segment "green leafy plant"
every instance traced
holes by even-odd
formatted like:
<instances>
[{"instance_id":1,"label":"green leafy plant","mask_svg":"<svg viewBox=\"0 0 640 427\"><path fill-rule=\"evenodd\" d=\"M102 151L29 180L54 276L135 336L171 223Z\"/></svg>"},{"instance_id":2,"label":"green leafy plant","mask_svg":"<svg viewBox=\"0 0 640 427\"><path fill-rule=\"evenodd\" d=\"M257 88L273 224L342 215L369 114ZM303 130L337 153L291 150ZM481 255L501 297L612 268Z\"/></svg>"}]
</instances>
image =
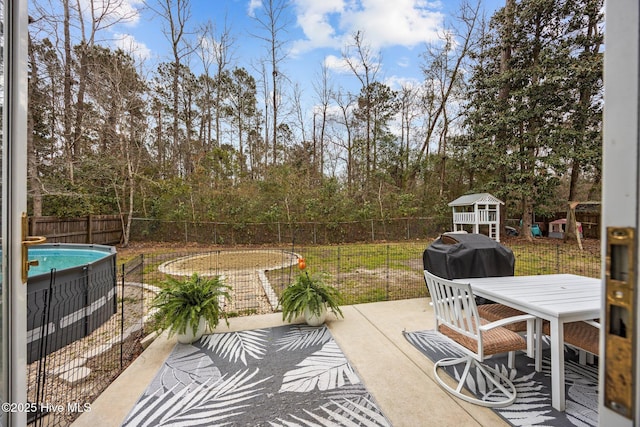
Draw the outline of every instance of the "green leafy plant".
<instances>
[{"instance_id":1,"label":"green leafy plant","mask_svg":"<svg viewBox=\"0 0 640 427\"><path fill-rule=\"evenodd\" d=\"M211 278L198 276L195 272L189 279L179 280L169 276L165 281L165 286L155 297L151 307L157 309L154 315L155 327L159 331L168 330L171 337L174 333L185 334L189 326L195 334L202 316L210 327L216 328L222 316L228 325L227 315L222 308L221 303L222 298L230 299L229 288L218 275Z\"/></svg>"},{"instance_id":2,"label":"green leafy plant","mask_svg":"<svg viewBox=\"0 0 640 427\"><path fill-rule=\"evenodd\" d=\"M315 315L319 317L325 307L330 310L339 317L344 317L339 306L341 304L342 298L338 290L331 286L325 283L326 275L318 273L312 276L305 272L299 275L293 283L284 289L279 301L282 309L283 319L290 321L303 314L306 308Z\"/></svg>"}]
</instances>

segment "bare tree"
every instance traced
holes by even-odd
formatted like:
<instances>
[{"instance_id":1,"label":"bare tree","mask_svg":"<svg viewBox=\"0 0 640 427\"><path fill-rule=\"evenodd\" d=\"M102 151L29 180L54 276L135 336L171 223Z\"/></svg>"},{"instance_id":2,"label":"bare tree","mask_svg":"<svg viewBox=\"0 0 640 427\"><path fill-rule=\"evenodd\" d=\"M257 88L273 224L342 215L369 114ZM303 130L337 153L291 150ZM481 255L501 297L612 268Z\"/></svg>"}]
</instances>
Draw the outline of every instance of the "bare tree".
<instances>
[{"instance_id":1,"label":"bare tree","mask_svg":"<svg viewBox=\"0 0 640 427\"><path fill-rule=\"evenodd\" d=\"M242 179L246 172L246 163L244 147L246 136L251 130L252 126L252 120L255 120L257 114L256 99L256 86L255 79L243 68L235 68L232 72L229 92L225 107L225 111L237 131L238 149L238 154L240 166L240 175ZM255 159L250 155L252 166L254 165ZM248 143L249 152L251 155L252 147Z\"/></svg>"},{"instance_id":2,"label":"bare tree","mask_svg":"<svg viewBox=\"0 0 640 427\"><path fill-rule=\"evenodd\" d=\"M284 75L280 73L280 65L286 59L286 55L284 47L287 42L283 37L289 23L285 12L288 6L287 0L261 0L260 14L253 17L260 27L261 35L254 35L268 44L269 54L267 61L271 67L271 82L272 134L273 162L276 164L278 140L277 136L278 124L278 118L281 96L281 91L280 82L284 79ZM268 86L265 78L265 87Z\"/></svg>"},{"instance_id":3,"label":"bare tree","mask_svg":"<svg viewBox=\"0 0 640 427\"><path fill-rule=\"evenodd\" d=\"M369 89L372 83L376 81L376 77L380 67L381 56L379 52L374 54L371 48L364 40L364 35L361 31L357 31L353 36L353 43L346 46L342 53L342 57L350 69L359 81L361 85L361 92L364 96L363 104L365 113L365 117L366 129L365 133L366 145L366 158L365 171L367 180L373 167L371 155L372 151L372 136L374 123L371 106L373 101Z\"/></svg>"},{"instance_id":4,"label":"bare tree","mask_svg":"<svg viewBox=\"0 0 640 427\"><path fill-rule=\"evenodd\" d=\"M202 63L204 74L200 77L201 85L203 90L201 107L202 111L200 133L200 138L205 151L209 151L212 137L213 105L211 101L213 97L214 87L212 73L212 68L214 61L214 54L215 46L212 46L216 43L214 25L209 21L201 28L201 33L199 47L199 56ZM219 142L218 136L215 142Z\"/></svg>"},{"instance_id":5,"label":"bare tree","mask_svg":"<svg viewBox=\"0 0 640 427\"><path fill-rule=\"evenodd\" d=\"M108 1L88 0L64 0L60 3L50 0L34 0L30 6L30 10L37 29L53 42L62 54L60 60L63 71L62 111L58 112L62 117L62 136L67 178L71 184L75 182L75 165L83 150L82 142L84 138L84 118L87 110L85 106L85 92L89 77L88 73L87 52L100 41L99 36L100 32L113 26L131 19L137 11L123 7L129 0L112 0Z\"/></svg>"},{"instance_id":6,"label":"bare tree","mask_svg":"<svg viewBox=\"0 0 640 427\"><path fill-rule=\"evenodd\" d=\"M171 79L172 95L172 133L171 138L174 149L177 149L180 156L184 155L187 151L188 147L182 147L188 143L188 137L184 144L181 143L180 138L179 126L180 120L180 80L181 70L187 57L193 53L195 49L186 38L190 35L186 30L187 23L191 17L190 5L188 0L156 0L152 3L147 3L147 6L158 16L164 21L162 28L163 33L171 45L172 61ZM183 163L179 167L179 172L186 173L187 165Z\"/></svg>"},{"instance_id":7,"label":"bare tree","mask_svg":"<svg viewBox=\"0 0 640 427\"><path fill-rule=\"evenodd\" d=\"M324 161L325 139L329 107L330 106L332 89L330 83L328 66L324 62L321 67L321 72L318 81L314 82L313 86L318 100L317 109L313 114L313 141L314 159L321 176L323 175L324 169ZM320 124L316 123L316 116L319 116Z\"/></svg>"},{"instance_id":8,"label":"bare tree","mask_svg":"<svg viewBox=\"0 0 640 427\"><path fill-rule=\"evenodd\" d=\"M305 115L303 99L304 95L304 90L298 82L293 85L292 98L292 102L293 114L295 117L295 125L299 132L301 141L305 142L307 141L306 126L306 119Z\"/></svg>"},{"instance_id":9,"label":"bare tree","mask_svg":"<svg viewBox=\"0 0 640 427\"><path fill-rule=\"evenodd\" d=\"M408 175L409 168L412 137L412 132L414 128L414 122L422 113L420 106L420 92L418 88L408 84L404 84L401 88L399 96L401 132L400 139L401 146L400 155L400 166L403 171L402 178L403 180L402 185L403 189L407 187Z\"/></svg>"},{"instance_id":10,"label":"bare tree","mask_svg":"<svg viewBox=\"0 0 640 427\"><path fill-rule=\"evenodd\" d=\"M462 84L464 77L463 70L465 62L478 40L476 32L480 22L480 1L473 6L465 1L460 4L460 11L456 19L457 23L444 31L438 43L428 45L423 55L423 61L422 70L425 77L426 90L425 95L425 110L428 111L427 127L422 145L419 149L409 177L413 179L421 166L422 160L428 153L429 146L437 136L441 161L441 179L444 175L447 149L447 140L451 118L450 110L459 99L455 99L456 90ZM440 134L436 136L436 130L441 130Z\"/></svg>"},{"instance_id":11,"label":"bare tree","mask_svg":"<svg viewBox=\"0 0 640 427\"><path fill-rule=\"evenodd\" d=\"M211 65L215 66L214 87L212 91L213 105L213 113L209 110L204 113L209 117L215 116L215 137L216 145L220 145L221 135L221 127L222 109L224 94L224 75L226 70L234 61L234 50L235 38L231 31L231 29L225 17L224 25L218 33L215 25L210 21L203 27L200 45L200 54L206 76L211 76L210 69ZM210 131L207 140L211 140ZM212 108L209 104L208 108Z\"/></svg>"},{"instance_id":12,"label":"bare tree","mask_svg":"<svg viewBox=\"0 0 640 427\"><path fill-rule=\"evenodd\" d=\"M264 126L264 133L263 142L265 146L264 159L264 167L268 166L268 158L271 136L271 124L269 119L270 115L270 111L269 106L271 105L270 100L266 63L261 60L259 67L260 80L262 83L261 87L264 106L264 113L262 123ZM274 126L273 137L273 164L276 164L277 153L276 150L276 142L275 137L276 131Z\"/></svg>"},{"instance_id":13,"label":"bare tree","mask_svg":"<svg viewBox=\"0 0 640 427\"><path fill-rule=\"evenodd\" d=\"M339 139L337 143L346 151L346 157L345 161L346 165L347 189L350 193L353 191L355 168L355 156L353 138L353 112L355 101L354 97L347 93L340 91L331 95L335 101L340 111L339 117L335 119L337 123L344 127L345 137Z\"/></svg>"}]
</instances>

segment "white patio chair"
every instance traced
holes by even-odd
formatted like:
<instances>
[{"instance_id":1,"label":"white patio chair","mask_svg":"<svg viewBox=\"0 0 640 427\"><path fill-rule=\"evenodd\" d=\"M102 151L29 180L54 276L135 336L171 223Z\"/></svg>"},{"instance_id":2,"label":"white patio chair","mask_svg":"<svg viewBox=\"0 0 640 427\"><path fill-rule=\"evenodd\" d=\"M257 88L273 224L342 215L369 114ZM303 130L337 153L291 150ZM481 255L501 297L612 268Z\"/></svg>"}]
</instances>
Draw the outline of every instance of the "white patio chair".
<instances>
[{"instance_id":1,"label":"white patio chair","mask_svg":"<svg viewBox=\"0 0 640 427\"><path fill-rule=\"evenodd\" d=\"M479 316L471 286L467 283L459 283L438 277L425 270L424 275L433 303L437 331L450 339L458 349L464 353L462 357L441 359L435 363L434 370L435 377L440 386L450 393L468 402L489 407L502 407L510 405L516 399L516 388L510 380L497 370L482 363L486 358L496 354L527 350L527 343L522 336L503 327L511 323L525 321L529 323L529 330L533 330L534 316L524 314L493 322L489 322ZM499 391L504 395L495 400L483 400L462 392L472 368L482 373L490 384L494 386L491 396L495 397L494 392ZM465 363L463 372L456 386L452 388L446 380L441 378L439 368Z\"/></svg>"}]
</instances>

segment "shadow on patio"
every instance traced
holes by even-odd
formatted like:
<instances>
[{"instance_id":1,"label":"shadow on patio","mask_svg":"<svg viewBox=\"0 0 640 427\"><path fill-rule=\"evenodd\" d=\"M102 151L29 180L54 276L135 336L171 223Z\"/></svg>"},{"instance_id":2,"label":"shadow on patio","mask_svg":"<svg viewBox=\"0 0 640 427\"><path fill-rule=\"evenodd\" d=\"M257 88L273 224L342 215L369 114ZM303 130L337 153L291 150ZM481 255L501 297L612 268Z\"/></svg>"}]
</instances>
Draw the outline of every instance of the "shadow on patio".
<instances>
[{"instance_id":1,"label":"shadow on patio","mask_svg":"<svg viewBox=\"0 0 640 427\"><path fill-rule=\"evenodd\" d=\"M344 320L329 319L328 326L334 338L386 416L394 426L493 426L508 425L491 410L473 405L452 397L440 388L433 378L433 364L403 337L402 330L414 331L432 328L434 322L432 310L426 298L414 299L347 306L343 307ZM175 338L170 340L161 337L155 340L135 362L92 404L91 411L83 414L73 423L73 427L119 426L158 371L175 344ZM216 331L224 332L263 328L283 325L281 313L230 319L230 326L220 325Z\"/></svg>"}]
</instances>

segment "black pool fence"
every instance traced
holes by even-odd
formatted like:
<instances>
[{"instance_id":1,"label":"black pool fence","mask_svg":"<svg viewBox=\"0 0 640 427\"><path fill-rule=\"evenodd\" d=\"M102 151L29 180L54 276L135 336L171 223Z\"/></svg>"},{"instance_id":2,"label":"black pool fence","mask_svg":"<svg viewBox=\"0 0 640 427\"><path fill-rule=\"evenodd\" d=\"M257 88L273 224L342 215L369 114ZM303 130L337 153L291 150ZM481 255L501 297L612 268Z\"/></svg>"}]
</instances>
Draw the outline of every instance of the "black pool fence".
<instances>
[{"instance_id":1,"label":"black pool fence","mask_svg":"<svg viewBox=\"0 0 640 427\"><path fill-rule=\"evenodd\" d=\"M28 402L41 410L29 414L28 423L33 426L68 426L84 410L90 410L91 403L142 351L141 341L144 336L144 311L151 294L139 284L126 282L125 271L132 277L141 276L142 264L128 264L120 266L117 272L115 262L104 268L93 268L81 267L80 275L73 271L53 272L48 283L41 288L30 287L28 298L28 311L30 332L28 336L27 395Z\"/></svg>"},{"instance_id":2,"label":"black pool fence","mask_svg":"<svg viewBox=\"0 0 640 427\"><path fill-rule=\"evenodd\" d=\"M232 288L232 300L226 302L225 310L231 317L278 312L278 294L301 273L297 267L297 257L305 257L308 272L326 272L329 282L339 288L343 295L343 305L423 297L428 296L423 276L422 253L433 240L423 240L395 243L372 243L328 245L291 245L245 248L229 247L219 248L152 251L136 256L115 268L115 292L111 279L86 277L86 281L92 283L80 299L73 295L81 285L58 275L51 287L61 291L49 293L48 281L34 303L33 317L43 319L42 326L58 322L56 311L67 305L69 313L59 318L76 319L81 311L90 315L69 330L69 336L60 339L68 344L61 346L36 341L36 332L32 332L32 346L41 351L28 366L28 401L63 410L35 415L30 418L31 425L67 426L78 416L83 405L90 404L142 351L142 338L150 332L144 330L146 316L154 294L153 287L162 286L166 276L185 277L195 271L212 275L221 275ZM553 239L540 239L532 243L516 239L504 239L503 244L513 250L516 260L515 275L562 273L571 273L600 278L600 242L584 242L585 249ZM82 273L88 276L99 272L88 269ZM232 260L231 265L222 262L225 257ZM268 265L257 263L264 256ZM197 261L195 267L182 261Z\"/></svg>"}]
</instances>

